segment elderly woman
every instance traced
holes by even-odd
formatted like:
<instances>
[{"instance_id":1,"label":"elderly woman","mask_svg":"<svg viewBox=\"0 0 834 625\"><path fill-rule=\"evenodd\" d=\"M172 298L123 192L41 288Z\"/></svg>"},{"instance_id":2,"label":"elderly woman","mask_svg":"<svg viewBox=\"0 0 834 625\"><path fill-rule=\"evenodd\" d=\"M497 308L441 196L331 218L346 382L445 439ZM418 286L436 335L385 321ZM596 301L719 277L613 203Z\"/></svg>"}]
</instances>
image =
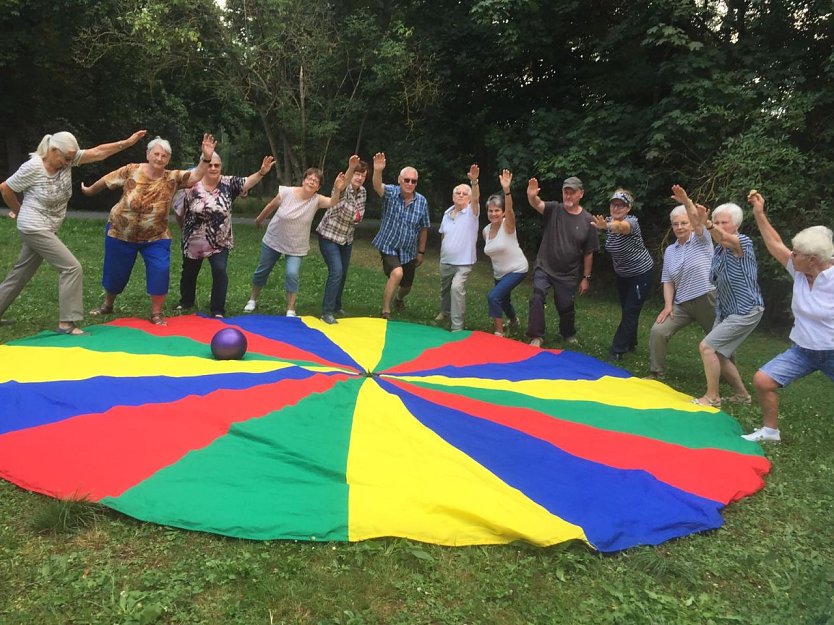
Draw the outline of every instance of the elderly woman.
<instances>
[{"instance_id":1,"label":"elderly woman","mask_svg":"<svg viewBox=\"0 0 834 625\"><path fill-rule=\"evenodd\" d=\"M452 331L463 330L465 310L465 284L476 261L476 248L479 220L479 166L472 164L467 175L470 183L458 185L453 189L452 204L444 213L439 230L442 238L440 253L440 311L434 320L441 322L450 317Z\"/></svg>"},{"instance_id":2,"label":"elderly woman","mask_svg":"<svg viewBox=\"0 0 834 625\"><path fill-rule=\"evenodd\" d=\"M701 342L699 347L707 384L706 394L692 401L696 404L717 407L721 405L720 380L722 375L732 388L735 394L725 399L730 402L750 404L751 397L744 385L733 359L736 350L758 325L764 312L763 301L757 280L757 264L753 244L749 237L738 232L743 216L741 208L731 202L714 208L711 222L707 217L707 208L697 204L695 208L715 244L710 271L711 279L716 286L716 318L713 328ZM692 202L681 187L679 200L692 210Z\"/></svg>"},{"instance_id":3,"label":"elderly woman","mask_svg":"<svg viewBox=\"0 0 834 625\"><path fill-rule=\"evenodd\" d=\"M141 254L146 267L146 287L151 300L150 323L162 326L167 325L162 312L169 285L171 236L168 226L172 197L178 188L189 188L205 176L217 142L207 133L203 138L201 149L201 163L191 171L166 169L171 157L171 148L169 142L158 137L149 142L146 153L147 162L127 165L104 176L89 187L82 184L82 191L90 197L105 189L122 188L122 197L111 210L107 226L102 284L105 291L105 300L101 306L91 311L92 315L112 314L116 296L123 291L129 280L137 254Z\"/></svg>"},{"instance_id":4,"label":"elderly woman","mask_svg":"<svg viewBox=\"0 0 834 625\"><path fill-rule=\"evenodd\" d=\"M342 298L351 256L355 227L364 217L367 194L364 185L369 167L367 163L360 160L356 154L350 157L349 170L354 169L340 202L327 209L316 230L318 236L319 248L328 270L328 274L323 297L321 319L329 324L337 323L335 313L345 314L342 308Z\"/></svg>"},{"instance_id":5,"label":"elderly woman","mask_svg":"<svg viewBox=\"0 0 834 625\"><path fill-rule=\"evenodd\" d=\"M520 327L518 318L511 301L511 291L523 281L529 269L529 264L517 241L516 226L511 190L512 173L505 168L499 176L499 181L504 195L495 194L490 196L485 204L489 223L483 230L483 236L485 241L484 252L491 259L495 284L487 295L489 315L493 319L495 336L504 336L503 315L507 316L509 329Z\"/></svg>"},{"instance_id":6,"label":"elderly woman","mask_svg":"<svg viewBox=\"0 0 834 625\"><path fill-rule=\"evenodd\" d=\"M609 349L608 359L614 361L622 360L625 353L636 349L639 317L644 304L650 294L653 275L653 260L643 241L639 223L636 217L630 214L634 202L632 192L619 187L611 197L609 203L609 216L596 215L592 217L592 223L597 230L607 232L605 248L612 258L621 310L621 321L616 331Z\"/></svg>"},{"instance_id":7,"label":"elderly woman","mask_svg":"<svg viewBox=\"0 0 834 625\"><path fill-rule=\"evenodd\" d=\"M663 379L666 368L667 345L672 336L695 321L702 327L706 335L715 323L715 288L710 279L710 270L714 251L711 238L693 203L676 206L670 213L671 229L677 241L665 249L661 277L664 305L650 331L649 346L649 379ZM672 188L674 199L681 202L682 188L675 184Z\"/></svg>"},{"instance_id":8,"label":"elderly woman","mask_svg":"<svg viewBox=\"0 0 834 625\"><path fill-rule=\"evenodd\" d=\"M286 317L296 317L296 307L301 261L309 251L309 243L312 220L317 210L336 205L359 160L358 157L350 160L348 171L337 175L330 198L319 194L323 174L319 168L310 168L305 171L301 186L295 187L280 186L277 194L264 208L256 218L256 226L260 227L267 218L274 213L262 241L259 263L253 275L250 297L244 308L245 313L255 311L258 297L272 270L282 255L286 257L285 278L285 289L287 305Z\"/></svg>"},{"instance_id":9,"label":"elderly woman","mask_svg":"<svg viewBox=\"0 0 834 625\"><path fill-rule=\"evenodd\" d=\"M778 389L817 370L834 380L834 258L834 244L831 230L823 226L813 226L800 231L792 240L792 251L787 247L769 221L764 211L765 199L755 190L750 192L748 199L753 208L754 216L768 251L787 271L793 279L793 294L791 306L794 318L794 324L790 333L791 347L768 362L755 375L753 381L763 418L763 426L742 438L752 441L781 441L778 425Z\"/></svg>"},{"instance_id":10,"label":"elderly woman","mask_svg":"<svg viewBox=\"0 0 834 625\"><path fill-rule=\"evenodd\" d=\"M265 156L259 169L247 177L222 175L222 160L216 151L211 158L207 172L201 180L185 191L183 199L182 247L183 261L180 283L180 299L178 309L188 309L195 306L197 279L204 259L208 260L212 274L212 286L210 302L210 313L215 317L224 317L228 284L227 267L229 252L234 246L231 215L232 202L239 196L244 195L267 175L274 165L274 157Z\"/></svg>"},{"instance_id":11,"label":"elderly woman","mask_svg":"<svg viewBox=\"0 0 834 625\"><path fill-rule=\"evenodd\" d=\"M82 284L82 266L57 236L57 232L63 222L72 190L71 168L83 164L100 161L136 143L145 135L146 130L139 130L125 140L101 145L88 149L80 149L76 138L67 131L44 136L34 153L15 173L0 185L0 193L11 211L9 216L17 218L17 227L22 243L21 252L13 268L0 286L0 318L34 275L44 259L59 273L58 290L59 314L58 332L73 335L84 334L76 325L83 317ZM16 193L23 193L23 201L19 202Z\"/></svg>"}]
</instances>

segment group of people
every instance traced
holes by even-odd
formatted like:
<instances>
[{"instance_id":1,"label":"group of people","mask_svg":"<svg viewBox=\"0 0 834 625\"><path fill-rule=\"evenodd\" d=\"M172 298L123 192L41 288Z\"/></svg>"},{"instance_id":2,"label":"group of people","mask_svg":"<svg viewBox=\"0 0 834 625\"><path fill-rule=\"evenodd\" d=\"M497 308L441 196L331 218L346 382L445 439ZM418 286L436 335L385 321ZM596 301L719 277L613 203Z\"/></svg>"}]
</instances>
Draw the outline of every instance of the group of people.
<instances>
[{"instance_id":1,"label":"group of people","mask_svg":"<svg viewBox=\"0 0 834 625\"><path fill-rule=\"evenodd\" d=\"M178 310L195 307L197 277L205 258L212 269L211 315L226 315L227 261L233 242L231 211L232 202L260 182L275 165L272 156L265 157L257 171L246 177L224 175L214 136L205 134L200 147L200 162L190 170L168 170L172 146L159 136L147 143L146 162L126 165L81 188L85 196L120 188L121 196L111 210L104 238L103 303L90 312L94 316L113 313L115 301L128 282L138 253L143 257L153 325L166 325L163 309L170 280L171 234L168 221L172 202L182 230L182 270ZM764 312L752 239L738 231L744 214L736 204L722 204L712 211L692 201L681 186L672 186L672 197L680 204L669 213L675 241L665 249L661 277L664 305L649 333L650 378L662 379L665 373L667 342L682 328L696 321L706 334L699 346L707 388L693 403L716 407L723 401L746 404L752 401L734 361L735 351L757 326ZM609 198L609 215L592 215L581 206L585 185L574 175L562 182L562 201L542 201L536 177L527 181L528 204L543 217L542 239L533 267L526 331L532 346L541 347L546 333L545 301L551 288L563 342L577 345L575 296L588 292L601 232L613 266L622 316L609 348L608 360L617 361L636 349L639 315L652 289L654 262L644 243L630 190L618 187ZM124 140L83 150L70 132L46 135L27 161L0 186L0 193L16 221L22 245L18 259L0 287L0 318L45 260L59 273L59 334L82 335L82 272L80 263L57 236L71 193L71 168L106 158L137 143L147 132L141 129ZM306 170L299 187L282 186L254 221L259 228L269 218L244 312L252 312L276 262L285 257L286 316L295 317L301 260L307 255L314 216L320 208L326 211L316 230L320 250L328 269L320 319L329 324L338 323L355 230L365 213L368 164L353 154L346 171L337 174L329 197L319 193L324 174L317 167ZM753 189L747 197L768 252L788 271L794 281L792 307L795 319L791 348L762 367L752 380L763 412L763 426L744 438L757 441L779 441L777 389L818 369L834 381L834 248L831 230L823 226L808 227L795 236L790 250L765 216L763 196ZM417 191L418 171L404 166L395 184L384 184L385 153L374 154L372 184L382 203L380 229L373 241L386 276L380 316L391 319L392 309L401 310L425 255L430 224L428 201ZM466 283L475 263L480 214L479 166L469 167L467 184L457 185L441 222L439 323L448 320L452 331L464 329ZM485 252L492 262L494 286L487 295L489 315L499 336L521 325L510 295L529 273L529 263L518 243L509 169L497 176L501 191L486 199L487 224L482 230ZM721 398L719 384L723 376L734 394Z\"/></svg>"}]
</instances>

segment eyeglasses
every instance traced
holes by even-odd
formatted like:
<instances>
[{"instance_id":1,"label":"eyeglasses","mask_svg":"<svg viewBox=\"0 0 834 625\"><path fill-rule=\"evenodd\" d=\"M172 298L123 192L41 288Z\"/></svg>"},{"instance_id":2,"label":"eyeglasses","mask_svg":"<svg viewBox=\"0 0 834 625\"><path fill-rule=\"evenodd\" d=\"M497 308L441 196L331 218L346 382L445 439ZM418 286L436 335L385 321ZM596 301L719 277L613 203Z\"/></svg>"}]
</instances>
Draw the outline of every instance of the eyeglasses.
<instances>
[{"instance_id":1,"label":"eyeglasses","mask_svg":"<svg viewBox=\"0 0 834 625\"><path fill-rule=\"evenodd\" d=\"M800 256L809 257L813 255L796 251L792 250L790 254L793 258Z\"/></svg>"},{"instance_id":2,"label":"eyeglasses","mask_svg":"<svg viewBox=\"0 0 834 625\"><path fill-rule=\"evenodd\" d=\"M402 181L406 184L417 184L418 181L417 178L403 178Z\"/></svg>"}]
</instances>

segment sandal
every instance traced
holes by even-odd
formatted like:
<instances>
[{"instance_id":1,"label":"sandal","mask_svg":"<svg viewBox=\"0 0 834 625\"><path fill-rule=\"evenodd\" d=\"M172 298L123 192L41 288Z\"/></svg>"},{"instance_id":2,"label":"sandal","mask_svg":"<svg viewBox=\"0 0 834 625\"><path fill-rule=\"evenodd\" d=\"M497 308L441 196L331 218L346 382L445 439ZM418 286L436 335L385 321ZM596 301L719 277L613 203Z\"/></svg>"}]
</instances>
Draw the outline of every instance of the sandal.
<instances>
[{"instance_id":1,"label":"sandal","mask_svg":"<svg viewBox=\"0 0 834 625\"><path fill-rule=\"evenodd\" d=\"M750 394L744 395L735 394L730 396L721 398L721 401L733 404L737 404L750 405L752 402L752 397Z\"/></svg>"},{"instance_id":2,"label":"sandal","mask_svg":"<svg viewBox=\"0 0 834 625\"><path fill-rule=\"evenodd\" d=\"M713 400L705 396L698 398L692 399L691 403L702 406L713 407L720 408L721 404L721 399Z\"/></svg>"},{"instance_id":3,"label":"sandal","mask_svg":"<svg viewBox=\"0 0 834 625\"><path fill-rule=\"evenodd\" d=\"M73 336L77 336L90 335L89 332L84 331L80 328L73 322L72 322L70 326L71 327L63 328L59 326L56 328L56 332L60 334L68 335Z\"/></svg>"},{"instance_id":4,"label":"sandal","mask_svg":"<svg viewBox=\"0 0 834 625\"><path fill-rule=\"evenodd\" d=\"M383 319L390 320L392 317L392 313L389 311L383 311L379 314Z\"/></svg>"},{"instance_id":5,"label":"sandal","mask_svg":"<svg viewBox=\"0 0 834 625\"><path fill-rule=\"evenodd\" d=\"M149 320L153 325L160 326L166 326L168 325L162 313L152 313Z\"/></svg>"},{"instance_id":6,"label":"sandal","mask_svg":"<svg viewBox=\"0 0 834 625\"><path fill-rule=\"evenodd\" d=\"M395 308L399 311L405 310L406 306L406 304L404 300L400 298L395 298L394 302Z\"/></svg>"},{"instance_id":7,"label":"sandal","mask_svg":"<svg viewBox=\"0 0 834 625\"><path fill-rule=\"evenodd\" d=\"M113 305L109 306L102 304L102 305L90 311L90 316L97 316L108 315L113 313Z\"/></svg>"}]
</instances>

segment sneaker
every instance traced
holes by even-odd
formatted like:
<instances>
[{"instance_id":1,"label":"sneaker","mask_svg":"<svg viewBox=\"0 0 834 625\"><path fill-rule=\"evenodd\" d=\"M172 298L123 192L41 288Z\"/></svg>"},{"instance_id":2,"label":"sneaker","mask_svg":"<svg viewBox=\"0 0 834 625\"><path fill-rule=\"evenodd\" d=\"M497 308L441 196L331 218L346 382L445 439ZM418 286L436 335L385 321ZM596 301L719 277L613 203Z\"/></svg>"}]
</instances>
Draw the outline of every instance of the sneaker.
<instances>
[{"instance_id":1,"label":"sneaker","mask_svg":"<svg viewBox=\"0 0 834 625\"><path fill-rule=\"evenodd\" d=\"M530 346L539 348L541 347L543 343L543 339L540 337L535 337L530 340L529 344Z\"/></svg>"},{"instance_id":2,"label":"sneaker","mask_svg":"<svg viewBox=\"0 0 834 625\"><path fill-rule=\"evenodd\" d=\"M503 337L506 335L502 332L496 331L495 330L494 335L499 337Z\"/></svg>"},{"instance_id":3,"label":"sneaker","mask_svg":"<svg viewBox=\"0 0 834 625\"><path fill-rule=\"evenodd\" d=\"M319 318L323 321L328 324L337 324L338 322L337 320L332 313L325 313Z\"/></svg>"},{"instance_id":4,"label":"sneaker","mask_svg":"<svg viewBox=\"0 0 834 625\"><path fill-rule=\"evenodd\" d=\"M257 305L256 300L252 299L248 300L248 301L244 307L244 312L251 312L255 311Z\"/></svg>"},{"instance_id":5,"label":"sneaker","mask_svg":"<svg viewBox=\"0 0 834 625\"><path fill-rule=\"evenodd\" d=\"M614 362L622 362L624 357L623 353L609 351L605 361L613 363Z\"/></svg>"},{"instance_id":6,"label":"sneaker","mask_svg":"<svg viewBox=\"0 0 834 625\"><path fill-rule=\"evenodd\" d=\"M339 309L335 311L334 315L339 318L348 316L347 315L347 313L344 309L340 308Z\"/></svg>"},{"instance_id":7,"label":"sneaker","mask_svg":"<svg viewBox=\"0 0 834 625\"><path fill-rule=\"evenodd\" d=\"M575 335L574 336L566 337L563 339L566 344L575 345L579 345L579 341Z\"/></svg>"},{"instance_id":8,"label":"sneaker","mask_svg":"<svg viewBox=\"0 0 834 625\"><path fill-rule=\"evenodd\" d=\"M661 381L665 379L664 373L651 371L647 375L642 377L642 379L647 380L654 380Z\"/></svg>"},{"instance_id":9,"label":"sneaker","mask_svg":"<svg viewBox=\"0 0 834 625\"><path fill-rule=\"evenodd\" d=\"M781 442L780 432L779 430L766 427L762 427L747 435L742 435L742 438L748 441L755 442Z\"/></svg>"},{"instance_id":10,"label":"sneaker","mask_svg":"<svg viewBox=\"0 0 834 625\"><path fill-rule=\"evenodd\" d=\"M297 317L296 311L292 309L288 309L286 313L286 317L290 317L294 318Z\"/></svg>"},{"instance_id":11,"label":"sneaker","mask_svg":"<svg viewBox=\"0 0 834 625\"><path fill-rule=\"evenodd\" d=\"M434 319L435 322L441 322L445 321L447 317L445 313L441 312L439 313L438 313Z\"/></svg>"}]
</instances>

